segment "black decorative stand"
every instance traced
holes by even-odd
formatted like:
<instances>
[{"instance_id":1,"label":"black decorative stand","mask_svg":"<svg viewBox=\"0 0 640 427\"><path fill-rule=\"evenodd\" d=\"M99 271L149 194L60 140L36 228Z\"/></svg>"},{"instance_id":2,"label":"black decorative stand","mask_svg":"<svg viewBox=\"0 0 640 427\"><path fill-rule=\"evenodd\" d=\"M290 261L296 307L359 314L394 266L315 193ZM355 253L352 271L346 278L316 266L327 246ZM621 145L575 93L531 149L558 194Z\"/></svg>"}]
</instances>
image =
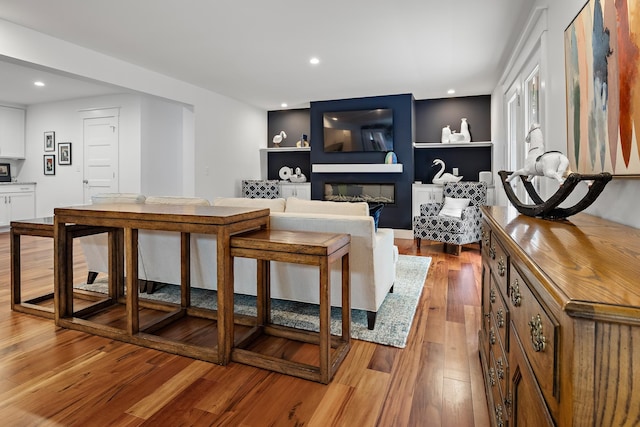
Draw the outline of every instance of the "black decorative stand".
<instances>
[{"instance_id":1,"label":"black decorative stand","mask_svg":"<svg viewBox=\"0 0 640 427\"><path fill-rule=\"evenodd\" d=\"M529 196L534 204L525 204L520 201L514 192L512 187L506 180L513 172L503 170L498 172L503 184L507 197L520 213L530 216L551 219L562 219L580 212L592 204L600 194L608 182L612 179L612 175L605 172L598 174L587 175L575 173L570 174L556 192L546 201L541 198L531 183L522 177L520 178ZM571 207L565 208L557 207L566 200L580 181L590 181L588 192L581 200Z\"/></svg>"}]
</instances>

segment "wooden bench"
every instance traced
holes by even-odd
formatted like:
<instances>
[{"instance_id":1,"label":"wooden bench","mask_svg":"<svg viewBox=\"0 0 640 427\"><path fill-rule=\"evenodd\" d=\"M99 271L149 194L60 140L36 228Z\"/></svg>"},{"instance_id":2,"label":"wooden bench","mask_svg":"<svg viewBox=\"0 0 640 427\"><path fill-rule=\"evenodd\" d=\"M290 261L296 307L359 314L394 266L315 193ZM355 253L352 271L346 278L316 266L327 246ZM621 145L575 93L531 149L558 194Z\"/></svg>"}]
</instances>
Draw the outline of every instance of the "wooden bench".
<instances>
[{"instance_id":1,"label":"wooden bench","mask_svg":"<svg viewBox=\"0 0 640 427\"><path fill-rule=\"evenodd\" d=\"M300 232L264 229L232 236L230 242L230 256L257 259L257 315L255 327L234 341L231 357L233 361L326 384L331 380L350 349L350 326L351 322L350 301L350 280L349 263L350 235L343 234ZM312 332L294 328L275 325L271 321L270 274L270 261L294 263L319 266L319 332ZM319 366L285 359L260 353L251 349L251 344L265 335L318 345L319 349ZM332 336L330 332L330 265L340 259L342 264L342 336Z\"/></svg>"},{"instance_id":2,"label":"wooden bench","mask_svg":"<svg viewBox=\"0 0 640 427\"><path fill-rule=\"evenodd\" d=\"M23 300L22 295L21 260L21 236L25 235L46 238L54 239L54 221L53 217L38 218L19 220L10 222L11 281L11 307L13 311L54 319L55 313L53 282L51 291L38 296ZM101 228L96 229L79 225L69 225L70 239L103 232L106 230ZM86 293L74 291L74 296L78 296L82 299L96 300Z\"/></svg>"}]
</instances>

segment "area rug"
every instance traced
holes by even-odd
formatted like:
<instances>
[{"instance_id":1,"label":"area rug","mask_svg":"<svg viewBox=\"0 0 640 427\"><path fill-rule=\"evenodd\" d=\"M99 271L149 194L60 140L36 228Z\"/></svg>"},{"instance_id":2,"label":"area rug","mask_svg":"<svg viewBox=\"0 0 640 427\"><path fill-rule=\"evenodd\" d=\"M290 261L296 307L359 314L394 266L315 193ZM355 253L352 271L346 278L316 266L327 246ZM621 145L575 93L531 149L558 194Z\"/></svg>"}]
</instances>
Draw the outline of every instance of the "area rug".
<instances>
[{"instance_id":1,"label":"area rug","mask_svg":"<svg viewBox=\"0 0 640 427\"><path fill-rule=\"evenodd\" d=\"M394 292L387 295L378 311L374 330L367 329L367 311L352 309L351 338L402 348L406 346L407 339L432 258L400 255L396 268L396 278L394 286ZM272 320L275 324L313 331L318 331L318 305L282 300L272 299ZM152 294L140 294L144 298L175 303L180 303L180 287L175 285L163 285ZM191 292L191 301L193 306L215 309L217 305L216 291L193 288ZM237 294L234 297L234 311L239 314L256 316L255 297ZM331 333L337 335L341 334L341 311L339 307L331 307ZM107 281L105 277L97 279L92 285L81 284L75 287L82 289L105 293L107 292Z\"/></svg>"}]
</instances>

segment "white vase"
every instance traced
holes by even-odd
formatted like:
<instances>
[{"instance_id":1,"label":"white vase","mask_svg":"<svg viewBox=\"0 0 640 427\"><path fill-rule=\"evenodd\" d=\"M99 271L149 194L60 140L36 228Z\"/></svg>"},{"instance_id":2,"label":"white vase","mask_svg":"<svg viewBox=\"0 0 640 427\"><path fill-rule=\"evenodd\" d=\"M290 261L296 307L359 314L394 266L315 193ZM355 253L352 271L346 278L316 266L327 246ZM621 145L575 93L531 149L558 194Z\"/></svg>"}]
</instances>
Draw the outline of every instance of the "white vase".
<instances>
[{"instance_id":1,"label":"white vase","mask_svg":"<svg viewBox=\"0 0 640 427\"><path fill-rule=\"evenodd\" d=\"M466 118L462 118L461 121L461 127L460 132L463 136L463 142L470 142L471 140L470 132L469 132L467 120Z\"/></svg>"},{"instance_id":2,"label":"white vase","mask_svg":"<svg viewBox=\"0 0 640 427\"><path fill-rule=\"evenodd\" d=\"M441 143L450 143L449 138L451 134L450 126L448 125L442 128Z\"/></svg>"}]
</instances>

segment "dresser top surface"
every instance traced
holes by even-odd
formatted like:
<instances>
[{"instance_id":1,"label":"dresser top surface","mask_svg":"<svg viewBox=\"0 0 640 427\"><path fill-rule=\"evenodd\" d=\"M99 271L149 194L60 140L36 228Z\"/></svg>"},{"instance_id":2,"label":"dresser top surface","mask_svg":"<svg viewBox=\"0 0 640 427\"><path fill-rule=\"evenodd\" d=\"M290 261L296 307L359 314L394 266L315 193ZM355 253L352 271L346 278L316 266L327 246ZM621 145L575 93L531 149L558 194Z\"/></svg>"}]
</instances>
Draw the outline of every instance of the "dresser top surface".
<instances>
[{"instance_id":1,"label":"dresser top surface","mask_svg":"<svg viewBox=\"0 0 640 427\"><path fill-rule=\"evenodd\" d=\"M482 208L486 218L503 242L511 248L504 248L525 260L547 289L554 294L556 300L561 301L567 311L575 310L585 315L592 311L601 315L640 316L640 230L582 213L560 221L539 219L520 214L512 207L491 206Z\"/></svg>"}]
</instances>

